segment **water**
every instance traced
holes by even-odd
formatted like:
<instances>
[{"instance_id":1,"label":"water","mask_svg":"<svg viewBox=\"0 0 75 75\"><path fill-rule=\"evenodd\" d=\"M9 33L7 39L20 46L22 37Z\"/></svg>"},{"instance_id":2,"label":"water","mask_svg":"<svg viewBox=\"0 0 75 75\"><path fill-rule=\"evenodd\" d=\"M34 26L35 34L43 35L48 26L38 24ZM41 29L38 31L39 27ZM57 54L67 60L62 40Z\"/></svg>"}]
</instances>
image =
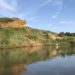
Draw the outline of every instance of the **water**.
<instances>
[{"instance_id":1,"label":"water","mask_svg":"<svg viewBox=\"0 0 75 75\"><path fill-rule=\"evenodd\" d=\"M63 46L59 48L58 49L53 47L38 47L26 48L10 49L6 49L0 50L0 75L75 75L75 47L63 47Z\"/></svg>"}]
</instances>

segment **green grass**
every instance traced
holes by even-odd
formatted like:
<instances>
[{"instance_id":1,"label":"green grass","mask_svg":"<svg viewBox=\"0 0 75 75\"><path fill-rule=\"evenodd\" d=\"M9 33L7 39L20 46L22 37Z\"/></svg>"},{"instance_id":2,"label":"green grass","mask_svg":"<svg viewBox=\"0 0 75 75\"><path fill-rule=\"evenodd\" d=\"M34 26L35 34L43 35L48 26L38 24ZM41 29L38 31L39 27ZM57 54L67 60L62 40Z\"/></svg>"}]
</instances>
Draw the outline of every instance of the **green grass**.
<instances>
[{"instance_id":1,"label":"green grass","mask_svg":"<svg viewBox=\"0 0 75 75\"><path fill-rule=\"evenodd\" d=\"M42 30L34 29L27 27L25 28L0 28L0 46L6 47L7 45L7 47L12 46L21 46L26 45L27 46L31 45L35 44L33 45L42 44L47 44L53 42L53 39L49 37L51 36L48 36L49 33L53 34L55 33L50 33L52 32Z\"/></svg>"},{"instance_id":2,"label":"green grass","mask_svg":"<svg viewBox=\"0 0 75 75\"><path fill-rule=\"evenodd\" d=\"M8 18L7 17L3 18L0 18L0 22L2 23L6 23L14 21L12 18Z\"/></svg>"}]
</instances>

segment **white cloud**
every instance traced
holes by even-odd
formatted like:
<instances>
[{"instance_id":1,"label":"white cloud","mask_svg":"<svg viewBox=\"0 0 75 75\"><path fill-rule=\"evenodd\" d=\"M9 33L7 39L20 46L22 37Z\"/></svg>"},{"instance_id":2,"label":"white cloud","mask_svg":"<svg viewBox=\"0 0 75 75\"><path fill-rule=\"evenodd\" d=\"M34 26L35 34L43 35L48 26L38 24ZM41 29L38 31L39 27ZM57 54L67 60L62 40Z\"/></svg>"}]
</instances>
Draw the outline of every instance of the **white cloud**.
<instances>
[{"instance_id":1,"label":"white cloud","mask_svg":"<svg viewBox=\"0 0 75 75\"><path fill-rule=\"evenodd\" d=\"M28 10L28 13L18 14L20 15L18 16L23 18L25 16L27 20L27 21L31 21L36 19L36 17L32 15L36 15L34 14L38 13L38 10L43 7L51 3L53 0L45 0L43 1L42 2L42 3L34 5L32 5L36 8L32 11L33 10ZM33 9L33 8L32 7L32 9ZM34 17L31 17L32 16Z\"/></svg>"},{"instance_id":2,"label":"white cloud","mask_svg":"<svg viewBox=\"0 0 75 75\"><path fill-rule=\"evenodd\" d=\"M4 16L11 15L11 14L16 12L17 10L17 0L0 0L0 14Z\"/></svg>"},{"instance_id":3,"label":"white cloud","mask_svg":"<svg viewBox=\"0 0 75 75\"><path fill-rule=\"evenodd\" d=\"M63 0L53 0L52 6L61 6L63 3L62 4Z\"/></svg>"},{"instance_id":4,"label":"white cloud","mask_svg":"<svg viewBox=\"0 0 75 75\"><path fill-rule=\"evenodd\" d=\"M51 3L53 1L51 0L47 0L43 2L38 6L41 7L45 6Z\"/></svg>"},{"instance_id":5,"label":"white cloud","mask_svg":"<svg viewBox=\"0 0 75 75\"><path fill-rule=\"evenodd\" d=\"M60 21L59 24L71 24L75 22L72 21Z\"/></svg>"},{"instance_id":6,"label":"white cloud","mask_svg":"<svg viewBox=\"0 0 75 75\"><path fill-rule=\"evenodd\" d=\"M52 19L58 18L57 17L56 13L55 15L52 16Z\"/></svg>"},{"instance_id":7,"label":"white cloud","mask_svg":"<svg viewBox=\"0 0 75 75\"><path fill-rule=\"evenodd\" d=\"M45 6L49 4L51 4L51 5L56 7L57 6L60 10L60 6L63 4L63 0L44 0L39 6L40 8Z\"/></svg>"},{"instance_id":8,"label":"white cloud","mask_svg":"<svg viewBox=\"0 0 75 75\"><path fill-rule=\"evenodd\" d=\"M63 0L54 0L53 4L51 5L57 7L58 10L57 11L53 16L52 14L52 19L56 19L60 13L60 12L62 9L63 4Z\"/></svg>"},{"instance_id":9,"label":"white cloud","mask_svg":"<svg viewBox=\"0 0 75 75\"><path fill-rule=\"evenodd\" d=\"M38 11L41 7L42 8L47 5L51 5L54 9L55 7L57 11L56 11L54 15L52 15L52 19L56 19L60 13L61 10L63 5L63 0L42 0L44 1L40 4L38 4L37 8L34 10L32 10L36 13L38 13Z\"/></svg>"},{"instance_id":10,"label":"white cloud","mask_svg":"<svg viewBox=\"0 0 75 75\"><path fill-rule=\"evenodd\" d=\"M4 10L15 11L16 10L17 2L16 1L18 0L11 0L9 3L9 0L0 0L0 11L1 9Z\"/></svg>"},{"instance_id":11,"label":"white cloud","mask_svg":"<svg viewBox=\"0 0 75 75\"><path fill-rule=\"evenodd\" d=\"M26 10L24 12L19 12L21 9L20 9L21 7L19 7L18 0L0 0L0 15L2 15L2 16L9 16L9 17L19 17L19 18L24 18L24 17L27 17L28 18L28 16L32 16L39 12L38 11L41 8L47 5L49 5L50 4L51 6L53 6L53 7L57 7L58 11L52 16L53 19L57 18L60 12L61 9L62 8L63 0L43 0L42 3L39 4L37 4L38 6L32 11L31 10ZM34 18L32 17L29 18L29 20L33 20ZM35 8L36 4L34 5ZM28 12L26 13L26 12ZM27 8L27 7L26 8ZM19 9L19 10L18 9Z\"/></svg>"},{"instance_id":12,"label":"white cloud","mask_svg":"<svg viewBox=\"0 0 75 75\"><path fill-rule=\"evenodd\" d=\"M61 11L57 11L52 17L52 19L56 19L60 12Z\"/></svg>"}]
</instances>

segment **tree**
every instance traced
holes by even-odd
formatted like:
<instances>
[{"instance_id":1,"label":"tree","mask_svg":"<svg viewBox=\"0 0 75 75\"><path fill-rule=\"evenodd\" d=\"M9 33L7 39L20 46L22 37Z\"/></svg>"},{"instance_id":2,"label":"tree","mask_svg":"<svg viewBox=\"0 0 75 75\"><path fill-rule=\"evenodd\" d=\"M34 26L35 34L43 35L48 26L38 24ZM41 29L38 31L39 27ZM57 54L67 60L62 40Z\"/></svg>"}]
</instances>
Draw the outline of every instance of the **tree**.
<instances>
[{"instance_id":1,"label":"tree","mask_svg":"<svg viewBox=\"0 0 75 75\"><path fill-rule=\"evenodd\" d=\"M64 32L60 32L59 35L61 37L62 37L66 34Z\"/></svg>"},{"instance_id":2,"label":"tree","mask_svg":"<svg viewBox=\"0 0 75 75\"><path fill-rule=\"evenodd\" d=\"M73 35L69 32L67 32L66 31L65 36L71 36Z\"/></svg>"}]
</instances>

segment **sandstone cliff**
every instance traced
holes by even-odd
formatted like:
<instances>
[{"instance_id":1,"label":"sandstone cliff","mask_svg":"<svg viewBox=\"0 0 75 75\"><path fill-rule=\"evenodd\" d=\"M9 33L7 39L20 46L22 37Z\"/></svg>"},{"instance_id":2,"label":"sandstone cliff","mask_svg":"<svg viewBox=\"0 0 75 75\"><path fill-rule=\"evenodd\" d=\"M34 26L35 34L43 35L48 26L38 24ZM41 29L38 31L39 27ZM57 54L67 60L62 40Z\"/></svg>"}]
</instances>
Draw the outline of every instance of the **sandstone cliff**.
<instances>
[{"instance_id":1,"label":"sandstone cliff","mask_svg":"<svg viewBox=\"0 0 75 75\"><path fill-rule=\"evenodd\" d=\"M10 27L19 28L26 27L26 21L22 20L18 18L0 18L0 27Z\"/></svg>"}]
</instances>

